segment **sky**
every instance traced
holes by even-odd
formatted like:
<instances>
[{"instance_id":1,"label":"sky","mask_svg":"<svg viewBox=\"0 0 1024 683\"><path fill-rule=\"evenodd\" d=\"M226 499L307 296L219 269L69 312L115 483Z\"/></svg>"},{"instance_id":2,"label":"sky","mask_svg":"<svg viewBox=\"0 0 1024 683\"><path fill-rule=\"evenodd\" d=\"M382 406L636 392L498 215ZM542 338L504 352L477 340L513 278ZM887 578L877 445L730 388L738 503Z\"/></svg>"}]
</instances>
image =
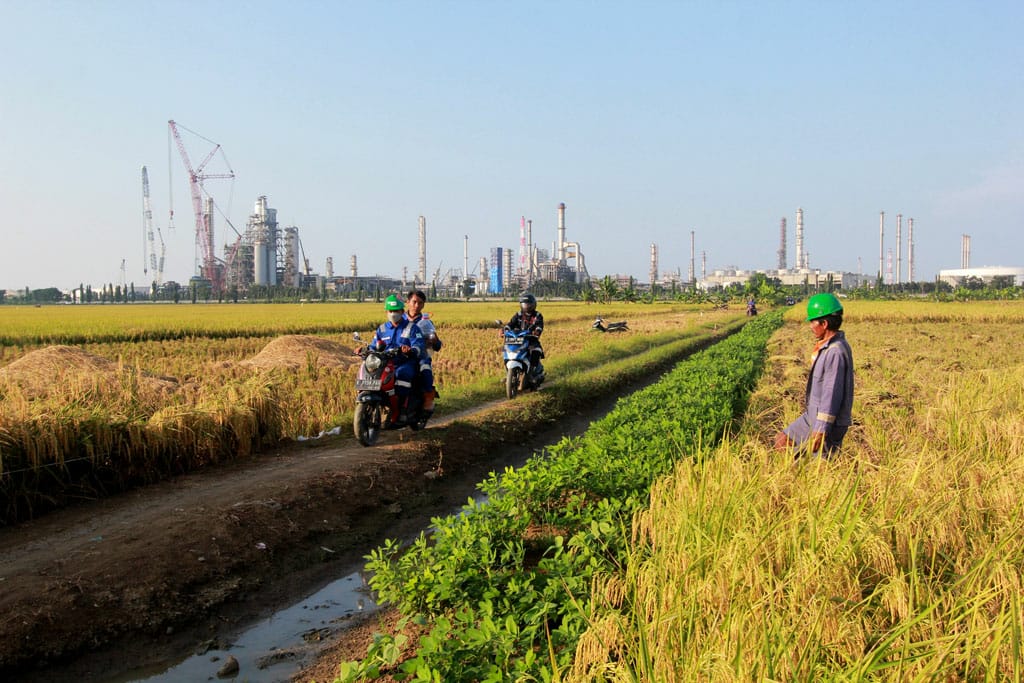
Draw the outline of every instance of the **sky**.
<instances>
[{"instance_id":1,"label":"sky","mask_svg":"<svg viewBox=\"0 0 1024 683\"><path fill-rule=\"evenodd\" d=\"M193 168L216 150L203 170L236 177L203 182L219 208L214 231L218 254L244 228L258 196L266 196L282 227L295 225L313 272L324 273L327 256L343 276L355 254L360 275L415 273L418 266L418 216L427 218L427 271L461 271L467 235L470 275L494 246L519 249L521 216L532 221L533 241L548 250L556 239L558 204L566 203L566 240L578 242L591 277L620 273L649 281L651 244L658 245L659 271L688 273L692 230L698 270L776 268L781 218L787 218L787 264L794 267L796 210L803 208L805 249L811 268L878 274L880 212L885 211L885 250L896 254L896 215L903 214L902 280L906 280L908 219L914 218L915 279L932 280L940 269L961 267L961 235L971 235L971 266L1024 266L1024 3L1017 0L811 2L485 1L296 2L228 1L0 0L0 207L3 215L0 288L20 289L128 282L147 285L141 168L147 166L155 227L166 242L164 279L185 283L196 272L195 223L185 165L168 134L168 120L177 122Z\"/></svg>"}]
</instances>

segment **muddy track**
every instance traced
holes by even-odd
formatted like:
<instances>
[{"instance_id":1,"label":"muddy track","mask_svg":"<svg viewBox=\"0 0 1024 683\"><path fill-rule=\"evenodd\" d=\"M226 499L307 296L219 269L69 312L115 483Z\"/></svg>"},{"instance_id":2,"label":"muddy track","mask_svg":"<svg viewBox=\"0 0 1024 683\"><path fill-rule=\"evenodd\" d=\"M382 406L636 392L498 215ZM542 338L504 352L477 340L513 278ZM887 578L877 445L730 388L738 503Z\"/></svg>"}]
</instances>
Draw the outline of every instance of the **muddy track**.
<instances>
[{"instance_id":1,"label":"muddy track","mask_svg":"<svg viewBox=\"0 0 1024 683\"><path fill-rule=\"evenodd\" d=\"M443 416L425 432L387 432L380 446L365 449L346 436L288 443L243 461L215 467L103 500L91 501L0 531L0 680L104 682L148 664L177 661L204 643L227 643L245 626L303 598L334 579L386 539L411 537L427 526L431 517L459 508L487 473L522 462L537 448L581 431L613 407L617 399L659 378L661 370L603 397L594 397L560 419L524 426L517 416L526 409L536 416L536 401L499 401L456 415Z\"/></svg>"}]
</instances>

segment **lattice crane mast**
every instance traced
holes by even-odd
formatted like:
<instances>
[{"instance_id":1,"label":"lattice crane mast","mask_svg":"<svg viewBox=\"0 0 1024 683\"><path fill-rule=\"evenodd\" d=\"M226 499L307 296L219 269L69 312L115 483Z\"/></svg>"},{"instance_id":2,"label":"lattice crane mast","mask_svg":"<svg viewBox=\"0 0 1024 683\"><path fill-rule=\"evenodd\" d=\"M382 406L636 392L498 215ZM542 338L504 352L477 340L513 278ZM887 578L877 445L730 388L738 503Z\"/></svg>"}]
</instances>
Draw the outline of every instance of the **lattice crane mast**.
<instances>
[{"instance_id":1,"label":"lattice crane mast","mask_svg":"<svg viewBox=\"0 0 1024 683\"><path fill-rule=\"evenodd\" d=\"M160 243L160 253L158 258L156 251L154 228L147 167L143 165L142 170L143 214L144 240L145 253L143 262L144 266L144 272L148 275L149 271L153 270L153 281L158 287L162 285L166 246L159 228L156 229L156 233L159 237Z\"/></svg>"},{"instance_id":2,"label":"lattice crane mast","mask_svg":"<svg viewBox=\"0 0 1024 683\"><path fill-rule=\"evenodd\" d=\"M203 182L208 179L234 179L234 174L229 168L227 173L203 173L206 166L221 149L220 145L204 138L208 142L215 145L198 166L193 168L178 129L179 127L174 120L168 120L169 129L174 139L189 176L189 182L196 225L196 244L201 258L200 275L210 281L215 295L222 293L224 286L224 265L216 258L214 250L214 238L212 226L204 214L202 203L204 191Z\"/></svg>"}]
</instances>

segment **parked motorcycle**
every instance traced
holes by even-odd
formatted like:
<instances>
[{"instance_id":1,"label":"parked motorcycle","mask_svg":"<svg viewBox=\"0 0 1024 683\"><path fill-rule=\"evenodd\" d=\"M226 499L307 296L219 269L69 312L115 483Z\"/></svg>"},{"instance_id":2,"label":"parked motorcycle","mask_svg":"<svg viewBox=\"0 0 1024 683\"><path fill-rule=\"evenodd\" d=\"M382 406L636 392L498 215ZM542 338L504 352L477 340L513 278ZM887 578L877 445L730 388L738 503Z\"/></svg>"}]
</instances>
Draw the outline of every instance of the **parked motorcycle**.
<instances>
[{"instance_id":1,"label":"parked motorcycle","mask_svg":"<svg viewBox=\"0 0 1024 683\"><path fill-rule=\"evenodd\" d=\"M363 345L358 354L363 360L358 370L355 384L357 393L353 422L354 434L361 444L368 447L376 444L383 430L408 427L414 431L425 428L429 416L422 411L422 393L417 375L406 401L405 412L408 417L406 421L400 421L401 405L392 405L391 397L396 395L395 378L396 361L404 354L397 348L379 350ZM358 342L363 341L356 332L352 337Z\"/></svg>"},{"instance_id":2,"label":"parked motorcycle","mask_svg":"<svg viewBox=\"0 0 1024 683\"><path fill-rule=\"evenodd\" d=\"M500 321L496 321L503 329L503 362L506 369L506 394L509 399L513 399L520 392L539 388L545 378L545 374L542 364L538 361L536 365L532 364L532 342L536 342L537 337L528 331L515 331ZM540 358L543 358L543 351L539 350Z\"/></svg>"},{"instance_id":3,"label":"parked motorcycle","mask_svg":"<svg viewBox=\"0 0 1024 683\"><path fill-rule=\"evenodd\" d=\"M598 316L592 325L592 330L603 332L616 332L629 331L628 324L626 320L608 323L605 323L602 317Z\"/></svg>"}]
</instances>

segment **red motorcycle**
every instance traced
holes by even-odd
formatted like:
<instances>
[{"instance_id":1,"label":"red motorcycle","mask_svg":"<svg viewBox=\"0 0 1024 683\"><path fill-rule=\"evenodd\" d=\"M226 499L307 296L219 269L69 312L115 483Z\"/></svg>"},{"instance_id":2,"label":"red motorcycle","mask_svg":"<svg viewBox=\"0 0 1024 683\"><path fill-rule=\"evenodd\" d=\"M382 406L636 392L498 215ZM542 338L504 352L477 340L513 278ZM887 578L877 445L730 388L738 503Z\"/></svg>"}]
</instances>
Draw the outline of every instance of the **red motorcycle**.
<instances>
[{"instance_id":1,"label":"red motorcycle","mask_svg":"<svg viewBox=\"0 0 1024 683\"><path fill-rule=\"evenodd\" d=\"M398 403L395 382L395 372L396 360L405 357L402 352L395 348L379 350L366 345L356 351L363 360L357 372L355 385L357 393L353 422L354 434L361 444L368 447L376 444L383 430L407 427L413 430L423 429L429 417L422 410L422 391L419 386L418 374L406 400L405 411L409 418L404 422L398 419L402 406ZM356 332L353 339L362 341Z\"/></svg>"}]
</instances>

